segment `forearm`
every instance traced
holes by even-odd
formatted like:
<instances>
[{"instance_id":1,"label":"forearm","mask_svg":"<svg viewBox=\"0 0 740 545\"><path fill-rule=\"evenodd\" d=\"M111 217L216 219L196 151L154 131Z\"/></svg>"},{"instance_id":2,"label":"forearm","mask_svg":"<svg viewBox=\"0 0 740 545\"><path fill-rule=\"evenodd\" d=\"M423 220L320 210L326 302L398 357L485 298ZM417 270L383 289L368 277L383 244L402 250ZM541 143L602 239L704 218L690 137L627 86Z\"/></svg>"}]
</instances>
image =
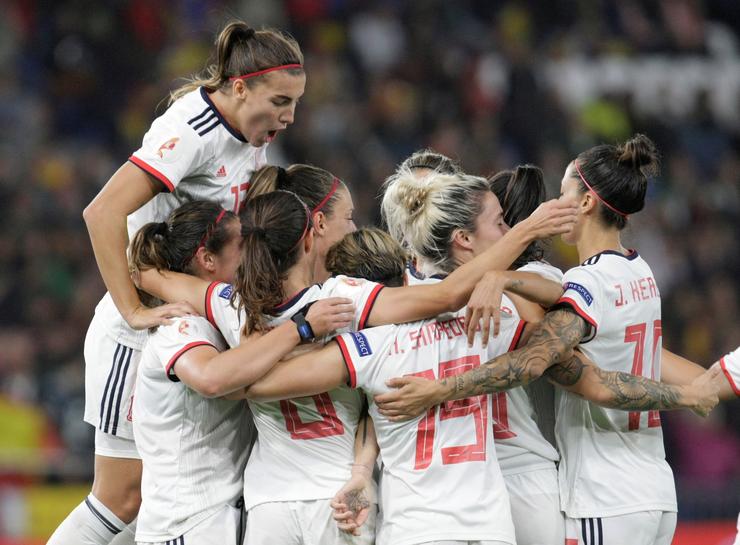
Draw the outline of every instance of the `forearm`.
<instances>
[{"instance_id":1,"label":"forearm","mask_svg":"<svg viewBox=\"0 0 740 545\"><path fill-rule=\"evenodd\" d=\"M187 302L192 305L201 316L205 316L206 312L205 306L206 302L205 296L210 282L191 275L164 270L148 269L139 273L139 279L140 289L168 303Z\"/></svg>"},{"instance_id":2,"label":"forearm","mask_svg":"<svg viewBox=\"0 0 740 545\"><path fill-rule=\"evenodd\" d=\"M355 440L355 454L353 468L353 472L359 471L370 477L379 452L379 448L372 419L366 412L361 417L359 422Z\"/></svg>"},{"instance_id":3,"label":"forearm","mask_svg":"<svg viewBox=\"0 0 740 545\"><path fill-rule=\"evenodd\" d=\"M546 279L539 275L534 273L513 271L508 271L504 274L509 278L505 286L505 290L511 292L546 308L551 306L559 300L563 292L562 286L554 281Z\"/></svg>"},{"instance_id":4,"label":"forearm","mask_svg":"<svg viewBox=\"0 0 740 545\"><path fill-rule=\"evenodd\" d=\"M683 385L691 383L693 380L705 372L705 368L663 348L661 352L661 382L674 385Z\"/></svg>"}]
</instances>

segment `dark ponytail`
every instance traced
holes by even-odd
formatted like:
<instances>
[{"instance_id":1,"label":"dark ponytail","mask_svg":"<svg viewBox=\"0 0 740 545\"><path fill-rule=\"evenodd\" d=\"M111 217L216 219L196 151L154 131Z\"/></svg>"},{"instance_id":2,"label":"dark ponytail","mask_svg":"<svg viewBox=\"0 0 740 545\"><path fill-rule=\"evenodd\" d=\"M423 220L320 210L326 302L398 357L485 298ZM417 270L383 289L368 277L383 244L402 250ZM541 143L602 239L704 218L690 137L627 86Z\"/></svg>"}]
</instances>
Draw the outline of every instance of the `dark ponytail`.
<instances>
[{"instance_id":1,"label":"dark ponytail","mask_svg":"<svg viewBox=\"0 0 740 545\"><path fill-rule=\"evenodd\" d=\"M254 198L241 215L242 225L243 248L234 286L239 302L238 310L246 315L244 333L248 334L255 330L264 330L267 322L267 316L277 316L279 306L286 297L281 283L286 279L289 269L297 263L301 254L302 242L312 225L309 212L305 204L293 193L286 191L274 191Z\"/></svg>"},{"instance_id":2,"label":"dark ponytail","mask_svg":"<svg viewBox=\"0 0 740 545\"><path fill-rule=\"evenodd\" d=\"M614 226L621 231L626 225L628 215L641 211L644 206L649 176L656 176L659 171L659 154L653 142L646 135L638 134L622 145L604 145L596 146L580 154L575 160L574 175L581 181L581 192L594 191L600 204L600 217L606 226Z\"/></svg>"},{"instance_id":3,"label":"dark ponytail","mask_svg":"<svg viewBox=\"0 0 740 545\"><path fill-rule=\"evenodd\" d=\"M488 179L492 191L498 199L503 209L505 222L510 228L530 216L535 209L546 200L546 189L543 174L541 169L533 165L518 165L514 170L505 170L495 174ZM539 240L531 243L512 265L515 270L529 262L542 260L544 253L544 242Z\"/></svg>"},{"instance_id":4,"label":"dark ponytail","mask_svg":"<svg viewBox=\"0 0 740 545\"><path fill-rule=\"evenodd\" d=\"M230 83L230 78L244 75L279 66L303 64L303 55L295 39L286 33L270 28L257 31L242 21L235 20L227 24L217 37L215 45L215 62L207 67L204 76L193 78L184 85L171 93L170 103L201 86L210 92L220 89ZM253 87L263 80L263 75L243 80L248 87ZM303 73L303 67L296 67L286 71L294 76Z\"/></svg>"}]
</instances>

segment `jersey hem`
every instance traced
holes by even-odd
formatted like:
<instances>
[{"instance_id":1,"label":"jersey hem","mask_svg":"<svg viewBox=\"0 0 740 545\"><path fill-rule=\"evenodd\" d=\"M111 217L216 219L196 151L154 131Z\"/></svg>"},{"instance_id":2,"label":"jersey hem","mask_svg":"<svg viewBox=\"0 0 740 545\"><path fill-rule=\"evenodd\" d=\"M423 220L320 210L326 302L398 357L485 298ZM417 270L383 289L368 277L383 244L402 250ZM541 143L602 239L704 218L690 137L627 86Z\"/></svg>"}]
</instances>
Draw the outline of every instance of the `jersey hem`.
<instances>
[{"instance_id":1,"label":"jersey hem","mask_svg":"<svg viewBox=\"0 0 740 545\"><path fill-rule=\"evenodd\" d=\"M567 517L575 519L578 518L601 518L613 516L617 516L646 511L654 511L677 512L677 504L661 503L644 504L628 506L622 506L599 511L576 511L566 510L564 511Z\"/></svg>"},{"instance_id":2,"label":"jersey hem","mask_svg":"<svg viewBox=\"0 0 740 545\"><path fill-rule=\"evenodd\" d=\"M129 161L136 166L161 182L166 187L169 192L173 192L175 188L173 183L168 178L168 177L155 168L151 166L141 159L133 155L129 157Z\"/></svg>"},{"instance_id":3,"label":"jersey hem","mask_svg":"<svg viewBox=\"0 0 740 545\"><path fill-rule=\"evenodd\" d=\"M165 367L165 373L168 379L174 382L178 382L181 380L176 375L173 368L178 359L186 352L193 348L201 346L210 346L217 350L213 344L207 341L196 341L186 345L173 355Z\"/></svg>"},{"instance_id":4,"label":"jersey hem","mask_svg":"<svg viewBox=\"0 0 740 545\"><path fill-rule=\"evenodd\" d=\"M440 541L499 541L513 545L516 543L514 536L504 534L494 533L454 532L447 533L437 532L428 534L416 534L412 537L405 539L400 539L393 538L392 545L421 545L425 543ZM376 533L376 537L377 543L392 543L383 537L380 533Z\"/></svg>"},{"instance_id":5,"label":"jersey hem","mask_svg":"<svg viewBox=\"0 0 740 545\"><path fill-rule=\"evenodd\" d=\"M376 301L377 297L379 293L384 287L383 285L376 285L373 289L368 297L364 308L361 315L358 325L358 329L365 329L371 311Z\"/></svg>"},{"instance_id":6,"label":"jersey hem","mask_svg":"<svg viewBox=\"0 0 740 545\"><path fill-rule=\"evenodd\" d=\"M499 461L499 465L501 469L501 473L504 477L509 476L538 471L551 469L557 471L557 467L555 462L544 462L529 466L507 470L504 470L502 466L500 459Z\"/></svg>"},{"instance_id":7,"label":"jersey hem","mask_svg":"<svg viewBox=\"0 0 740 545\"><path fill-rule=\"evenodd\" d=\"M213 308L211 303L211 299L214 289L221 283L217 281L213 281L208 287L206 291L205 298L205 305L206 319L217 329L219 329L214 317Z\"/></svg>"},{"instance_id":8,"label":"jersey hem","mask_svg":"<svg viewBox=\"0 0 740 545\"><path fill-rule=\"evenodd\" d=\"M177 539L193 529L228 505L232 505L232 501L221 505L212 507L207 510L195 515L186 517L186 522L175 526L176 530L171 533L139 533L138 526L135 537L136 542L158 543L165 542Z\"/></svg>"},{"instance_id":9,"label":"jersey hem","mask_svg":"<svg viewBox=\"0 0 740 545\"><path fill-rule=\"evenodd\" d=\"M740 388L734 381L732 376L730 372L727 368L724 355L720 360L720 366L730 385L735 395L740 397Z\"/></svg>"},{"instance_id":10,"label":"jersey hem","mask_svg":"<svg viewBox=\"0 0 740 545\"><path fill-rule=\"evenodd\" d=\"M332 340L335 340L339 346L344 362L349 374L349 381L348 386L354 389L357 387L356 376L356 371L351 359L351 356L342 336L337 336Z\"/></svg>"}]
</instances>

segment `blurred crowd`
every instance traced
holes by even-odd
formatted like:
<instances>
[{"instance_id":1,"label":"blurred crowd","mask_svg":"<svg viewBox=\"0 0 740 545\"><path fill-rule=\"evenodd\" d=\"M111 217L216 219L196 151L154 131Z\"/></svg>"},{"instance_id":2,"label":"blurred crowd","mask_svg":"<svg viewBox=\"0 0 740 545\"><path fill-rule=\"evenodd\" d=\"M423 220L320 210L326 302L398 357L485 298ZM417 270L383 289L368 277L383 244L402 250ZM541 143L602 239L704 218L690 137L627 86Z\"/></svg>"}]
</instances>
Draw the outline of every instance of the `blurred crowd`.
<instances>
[{"instance_id":1,"label":"blurred crowd","mask_svg":"<svg viewBox=\"0 0 740 545\"><path fill-rule=\"evenodd\" d=\"M92 429L81 421L84 398L83 339L95 305L104 291L81 215L82 209L140 142L153 117L164 111L168 91L180 85L182 77L202 69L218 29L231 17L290 30L305 51L308 83L293 126L270 147L272 162L314 162L346 180L354 193L357 224L378 223L378 195L382 181L412 151L427 146L458 159L467 172L486 174L527 161L544 168L552 196L557 196L562 174L571 157L595 143L620 141L639 131L651 136L663 154L663 173L651 184L646 210L632 218L625 237L652 265L663 296L664 347L708 366L740 342L740 5L736 0L517 0L494 2L486 0L308 0L174 1L12 0L4 2L0 33L0 225L0 479L88 479L92 474ZM663 415L668 455L677 475L682 517L734 516L740 507L740 402L720 406L706 421L681 413ZM565 268L575 265L575 251L554 242L549 260Z\"/></svg>"}]
</instances>

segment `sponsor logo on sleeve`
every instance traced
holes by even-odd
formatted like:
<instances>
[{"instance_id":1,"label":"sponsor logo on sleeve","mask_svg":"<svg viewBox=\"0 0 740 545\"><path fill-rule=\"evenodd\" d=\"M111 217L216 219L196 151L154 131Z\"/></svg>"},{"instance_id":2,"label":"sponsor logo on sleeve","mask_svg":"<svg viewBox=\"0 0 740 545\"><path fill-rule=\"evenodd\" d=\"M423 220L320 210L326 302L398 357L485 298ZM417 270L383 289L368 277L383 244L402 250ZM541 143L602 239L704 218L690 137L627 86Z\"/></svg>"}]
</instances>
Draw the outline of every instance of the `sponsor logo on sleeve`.
<instances>
[{"instance_id":1,"label":"sponsor logo on sleeve","mask_svg":"<svg viewBox=\"0 0 740 545\"><path fill-rule=\"evenodd\" d=\"M225 286L218 294L221 298L229 300L231 297L233 290L233 286L229 284L229 285Z\"/></svg>"},{"instance_id":2,"label":"sponsor logo on sleeve","mask_svg":"<svg viewBox=\"0 0 740 545\"><path fill-rule=\"evenodd\" d=\"M189 325L188 321L182 320L181 321L178 328L178 332L183 335L189 335L188 331Z\"/></svg>"},{"instance_id":3,"label":"sponsor logo on sleeve","mask_svg":"<svg viewBox=\"0 0 740 545\"><path fill-rule=\"evenodd\" d=\"M363 334L359 332L350 332L349 334L352 338L356 347L358 353L360 357L364 357L368 356L372 354L372 350L369 344L367 337Z\"/></svg>"},{"instance_id":4,"label":"sponsor logo on sleeve","mask_svg":"<svg viewBox=\"0 0 740 545\"><path fill-rule=\"evenodd\" d=\"M571 282L566 282L564 285L564 291L572 290L579 294L582 299L586 302L589 307L593 303L593 298L589 291L583 286L577 283Z\"/></svg>"},{"instance_id":5,"label":"sponsor logo on sleeve","mask_svg":"<svg viewBox=\"0 0 740 545\"><path fill-rule=\"evenodd\" d=\"M168 140L162 144L159 148L157 152L160 158L163 158L166 151L172 151L176 147L177 143L180 139L179 137L173 137Z\"/></svg>"}]
</instances>

